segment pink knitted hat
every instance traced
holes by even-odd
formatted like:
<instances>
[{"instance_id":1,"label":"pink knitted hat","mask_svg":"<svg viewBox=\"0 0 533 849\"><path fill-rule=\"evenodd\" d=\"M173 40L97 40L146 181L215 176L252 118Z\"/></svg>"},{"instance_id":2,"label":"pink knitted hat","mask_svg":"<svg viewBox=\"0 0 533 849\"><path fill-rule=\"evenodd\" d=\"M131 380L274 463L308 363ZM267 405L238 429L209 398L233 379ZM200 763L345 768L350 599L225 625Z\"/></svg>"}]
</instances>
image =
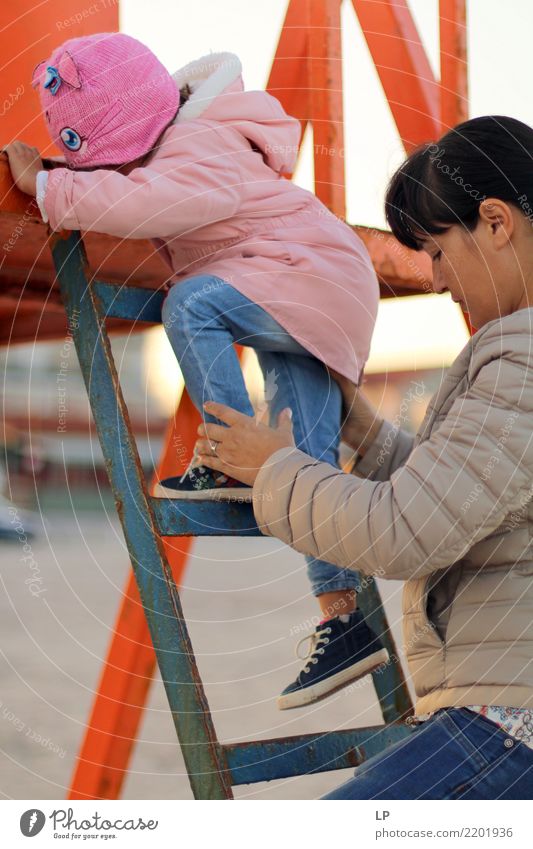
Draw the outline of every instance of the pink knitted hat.
<instances>
[{"instance_id":1,"label":"pink knitted hat","mask_svg":"<svg viewBox=\"0 0 533 849\"><path fill-rule=\"evenodd\" d=\"M171 123L180 105L179 89L169 73L149 48L126 34L112 32L70 39L54 50L51 56L37 65L32 76L32 86L38 87L43 112L51 137L63 152L68 165L72 168L124 164L148 153L163 130Z\"/></svg>"}]
</instances>

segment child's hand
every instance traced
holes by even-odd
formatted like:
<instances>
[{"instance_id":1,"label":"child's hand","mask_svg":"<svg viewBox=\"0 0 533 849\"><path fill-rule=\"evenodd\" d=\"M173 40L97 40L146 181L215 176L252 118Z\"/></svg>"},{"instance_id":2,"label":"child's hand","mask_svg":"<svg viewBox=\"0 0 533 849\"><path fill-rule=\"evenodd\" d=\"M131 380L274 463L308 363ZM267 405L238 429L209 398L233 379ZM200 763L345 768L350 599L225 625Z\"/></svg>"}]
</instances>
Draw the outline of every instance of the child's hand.
<instances>
[{"instance_id":1,"label":"child's hand","mask_svg":"<svg viewBox=\"0 0 533 849\"><path fill-rule=\"evenodd\" d=\"M11 173L14 181L19 189L29 195L36 196L36 176L39 170L43 170L43 164L38 149L28 145L20 141L15 141L3 148L8 157Z\"/></svg>"},{"instance_id":2,"label":"child's hand","mask_svg":"<svg viewBox=\"0 0 533 849\"><path fill-rule=\"evenodd\" d=\"M260 423L253 417L241 413L227 406L209 401L204 406L208 413L227 423L228 427L212 423L204 423L199 426L198 433L207 438L199 439L196 444L199 455L198 460L200 464L220 471L242 482L253 486L258 472L263 463L276 451L284 447L294 447L291 419L286 411L281 412L278 421L278 427L274 429Z\"/></svg>"}]
</instances>

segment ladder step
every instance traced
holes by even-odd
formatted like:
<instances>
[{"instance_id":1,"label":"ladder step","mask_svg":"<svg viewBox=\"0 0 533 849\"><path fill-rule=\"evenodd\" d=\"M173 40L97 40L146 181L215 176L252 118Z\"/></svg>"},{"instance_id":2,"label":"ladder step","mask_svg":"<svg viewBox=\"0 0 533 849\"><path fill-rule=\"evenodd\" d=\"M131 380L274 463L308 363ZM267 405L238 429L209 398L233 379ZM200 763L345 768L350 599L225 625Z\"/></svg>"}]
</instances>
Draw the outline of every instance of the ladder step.
<instances>
[{"instance_id":1,"label":"ladder step","mask_svg":"<svg viewBox=\"0 0 533 849\"><path fill-rule=\"evenodd\" d=\"M394 722L386 725L314 734L222 746L232 785L241 785L347 768L354 768L391 745L409 736L414 729L402 722Z\"/></svg>"},{"instance_id":2,"label":"ladder step","mask_svg":"<svg viewBox=\"0 0 533 849\"><path fill-rule=\"evenodd\" d=\"M100 281L95 281L92 285L98 300L101 313L105 318L119 318L152 323L161 323L161 311L166 292L132 287L111 285Z\"/></svg>"},{"instance_id":3,"label":"ladder step","mask_svg":"<svg viewBox=\"0 0 533 849\"><path fill-rule=\"evenodd\" d=\"M190 501L175 499L149 497L149 501L154 514L156 525L161 536L262 536L254 517L252 504L248 503L231 503L213 500Z\"/></svg>"}]
</instances>

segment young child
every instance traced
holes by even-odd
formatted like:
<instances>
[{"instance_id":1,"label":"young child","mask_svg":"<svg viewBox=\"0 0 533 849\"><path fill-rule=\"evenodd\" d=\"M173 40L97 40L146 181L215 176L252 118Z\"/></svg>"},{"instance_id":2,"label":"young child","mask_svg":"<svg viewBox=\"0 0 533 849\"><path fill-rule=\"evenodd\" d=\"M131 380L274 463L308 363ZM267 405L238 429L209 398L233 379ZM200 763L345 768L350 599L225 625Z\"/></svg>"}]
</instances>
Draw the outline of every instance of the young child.
<instances>
[{"instance_id":1,"label":"young child","mask_svg":"<svg viewBox=\"0 0 533 849\"><path fill-rule=\"evenodd\" d=\"M275 98L263 91L244 91L239 58L231 53L209 54L170 75L147 46L122 33L102 33L68 40L34 70L33 79L51 137L64 153L65 166L46 171L36 150L16 142L7 149L16 184L36 197L44 219L54 229L94 230L124 238L151 238L174 274L163 308L164 327L180 364L190 397L202 415L206 399L223 403L254 416L233 342L255 349L265 380L270 423L276 423L282 409L292 408L295 444L314 457L338 466L343 394L327 369L356 385L361 381L377 313L379 287L370 259L360 239L313 195L283 177L294 170L301 131L299 121L287 115ZM281 710L311 703L363 676L387 660L389 655L356 608L357 573L308 557L308 576L324 617L314 630L304 668L277 701ZM162 481L158 494L178 498L251 499L251 488L196 464L194 458L185 474Z\"/></svg>"}]
</instances>

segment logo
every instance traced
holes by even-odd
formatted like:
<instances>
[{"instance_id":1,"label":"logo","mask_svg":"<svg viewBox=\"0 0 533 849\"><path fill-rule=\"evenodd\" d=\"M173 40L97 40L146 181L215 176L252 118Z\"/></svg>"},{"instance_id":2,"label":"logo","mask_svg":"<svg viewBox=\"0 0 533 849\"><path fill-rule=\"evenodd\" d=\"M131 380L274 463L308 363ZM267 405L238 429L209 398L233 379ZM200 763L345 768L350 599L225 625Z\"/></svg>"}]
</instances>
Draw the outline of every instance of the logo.
<instances>
[{"instance_id":1,"label":"logo","mask_svg":"<svg viewBox=\"0 0 533 849\"><path fill-rule=\"evenodd\" d=\"M20 819L20 828L23 835L28 837L32 837L40 833L40 832L44 826L46 819L44 813L37 809L29 809L23 813Z\"/></svg>"}]
</instances>

